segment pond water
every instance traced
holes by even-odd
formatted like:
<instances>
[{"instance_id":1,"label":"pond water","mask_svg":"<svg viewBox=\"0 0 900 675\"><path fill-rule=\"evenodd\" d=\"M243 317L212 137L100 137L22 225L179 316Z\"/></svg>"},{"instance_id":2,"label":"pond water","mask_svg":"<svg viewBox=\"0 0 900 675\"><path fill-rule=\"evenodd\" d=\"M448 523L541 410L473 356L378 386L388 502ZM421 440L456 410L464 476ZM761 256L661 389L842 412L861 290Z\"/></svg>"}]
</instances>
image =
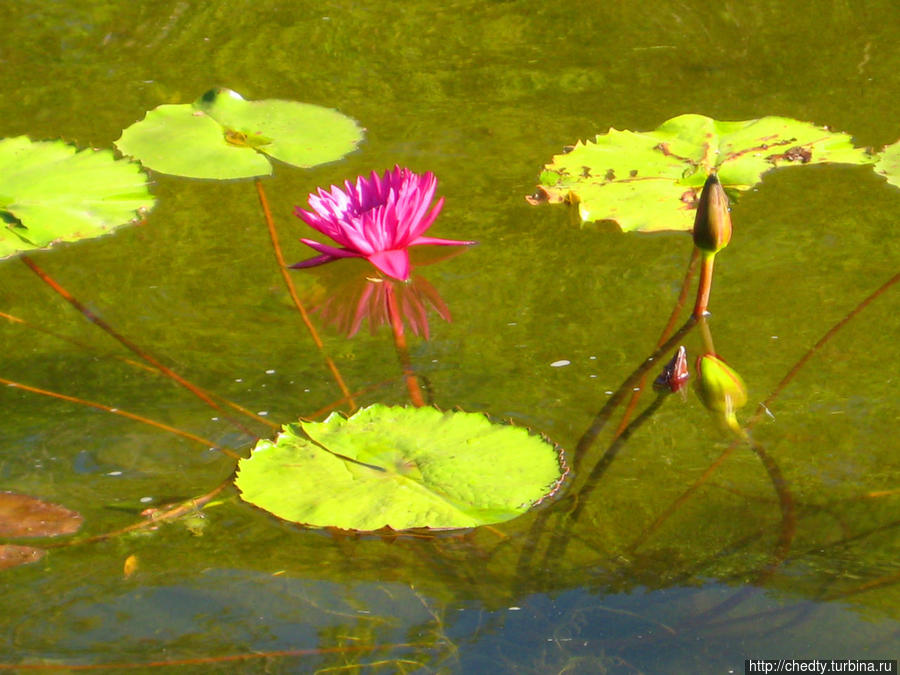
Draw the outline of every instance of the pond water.
<instances>
[{"instance_id":1,"label":"pond water","mask_svg":"<svg viewBox=\"0 0 900 675\"><path fill-rule=\"evenodd\" d=\"M764 399L769 410L750 431L758 451L731 442L694 395L669 397L612 446L621 408L589 447L578 475L559 499L504 525L430 537L351 536L288 525L242 502L231 486L184 519L90 543L52 548L40 561L2 571L0 663L56 666L128 664L131 672L156 672L155 662L179 662L183 672L742 673L745 659L900 657L900 445L897 441L900 305L893 285L842 326L781 389L778 384L825 334L898 271L900 192L867 167L833 166L778 169L733 205L734 238L718 260L710 308L717 349L747 382L750 404L737 415L745 425ZM361 149L341 161L308 171L281 165L263 181L289 262L310 256L298 239L311 231L291 213L316 188L397 164L436 174L446 203L430 234L480 242L456 256L416 270L446 303L452 321L429 310L429 340L409 334L410 361L435 406L485 413L541 432L572 453L610 396L653 349L676 301L692 245L685 233L642 235L574 225L565 207L527 204L543 165L568 144L616 129L648 130L687 111L733 121L779 114L849 132L858 144L878 148L899 138L895 104L900 90L900 10L894 0L806 2L655 0L639 3L555 2L200 2L196 0L39 2L2 3L0 137L62 138L82 146L110 147L121 131L160 103L188 103L212 86L227 86L250 98L285 98L338 108L368 129ZM38 264L120 332L202 387L279 425L339 403L342 394L289 299L277 267L252 181L210 182L153 175L157 204L144 225L31 256ZM138 522L143 507L207 494L232 475L235 460L182 437L90 407L4 386L0 393L0 487L64 504L85 516L81 535L99 535ZM139 414L247 454L255 438L176 385L119 357L131 356L67 305L17 259L0 262L0 311L25 321L0 320L0 377ZM324 345L359 404L410 402L388 325L347 336L314 311ZM314 308L339 286L371 271L362 260L291 273L301 295ZM693 332L684 339L693 360L703 344ZM264 422L250 421L252 435L275 435ZM646 391L636 415L656 398Z\"/></svg>"}]
</instances>

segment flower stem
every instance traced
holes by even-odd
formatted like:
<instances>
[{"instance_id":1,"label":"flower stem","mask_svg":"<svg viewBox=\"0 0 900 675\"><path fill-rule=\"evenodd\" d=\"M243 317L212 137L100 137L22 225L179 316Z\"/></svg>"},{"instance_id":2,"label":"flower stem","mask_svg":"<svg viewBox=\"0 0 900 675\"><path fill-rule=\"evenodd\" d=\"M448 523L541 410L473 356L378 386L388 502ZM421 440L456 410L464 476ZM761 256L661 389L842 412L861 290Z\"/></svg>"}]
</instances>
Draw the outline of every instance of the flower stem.
<instances>
[{"instance_id":1,"label":"flower stem","mask_svg":"<svg viewBox=\"0 0 900 675\"><path fill-rule=\"evenodd\" d=\"M666 325L660 335L655 346L656 350L662 346L669 337L674 329L678 318L685 304L690 286L700 254L700 250L693 246L693 251L686 271L682 283L676 303L671 312ZM627 428L635 409L644 390L647 374L644 373L632 394L613 437L613 443L623 431Z\"/></svg>"},{"instance_id":2,"label":"flower stem","mask_svg":"<svg viewBox=\"0 0 900 675\"><path fill-rule=\"evenodd\" d=\"M213 448L234 459L240 459L240 455L227 448L217 446L214 442L186 431L143 416L99 403L60 393L35 387L0 377L0 383L9 387L94 408L130 419L180 436L209 448Z\"/></svg>"},{"instance_id":3,"label":"flower stem","mask_svg":"<svg viewBox=\"0 0 900 675\"><path fill-rule=\"evenodd\" d=\"M386 289L386 297L396 351L402 367L411 401L415 407L424 407L425 403L417 378L412 369L405 337L404 327L394 291L393 283L385 279Z\"/></svg>"},{"instance_id":4,"label":"flower stem","mask_svg":"<svg viewBox=\"0 0 900 675\"><path fill-rule=\"evenodd\" d=\"M702 256L700 275L698 287L697 297L693 313L694 318L698 319L706 314L710 295L713 273L715 253L703 251Z\"/></svg>"},{"instance_id":5,"label":"flower stem","mask_svg":"<svg viewBox=\"0 0 900 675\"><path fill-rule=\"evenodd\" d=\"M704 346L705 353L709 354L716 355L712 334L705 315L701 315L698 321Z\"/></svg>"},{"instance_id":6,"label":"flower stem","mask_svg":"<svg viewBox=\"0 0 900 675\"><path fill-rule=\"evenodd\" d=\"M137 368L156 375L163 375L156 367L145 362L139 361L124 355L109 353L105 351L101 351L88 344L42 327L32 323L23 318L0 311L0 317L8 321L45 334L70 344L80 349L95 353L105 358L111 358L122 362L133 368ZM279 428L279 425L239 404L207 391L206 393L221 403L272 428Z\"/></svg>"},{"instance_id":7,"label":"flower stem","mask_svg":"<svg viewBox=\"0 0 900 675\"><path fill-rule=\"evenodd\" d=\"M357 406L335 363L324 351L324 346L301 301L293 283L284 260L275 226L261 180L257 178L255 183L259 199L265 218L277 263L283 279L293 301L317 348L325 361L344 397L353 411Z\"/></svg>"},{"instance_id":8,"label":"flower stem","mask_svg":"<svg viewBox=\"0 0 900 675\"><path fill-rule=\"evenodd\" d=\"M198 386L183 377L161 362L114 329L103 319L90 310L32 260L27 256L22 255L19 259L59 295L82 314L86 318L140 358L151 365L164 375L179 384L205 403L218 411L223 412L222 407L206 392ZM240 430L255 438L258 436L240 422L224 414L224 418Z\"/></svg>"}]
</instances>

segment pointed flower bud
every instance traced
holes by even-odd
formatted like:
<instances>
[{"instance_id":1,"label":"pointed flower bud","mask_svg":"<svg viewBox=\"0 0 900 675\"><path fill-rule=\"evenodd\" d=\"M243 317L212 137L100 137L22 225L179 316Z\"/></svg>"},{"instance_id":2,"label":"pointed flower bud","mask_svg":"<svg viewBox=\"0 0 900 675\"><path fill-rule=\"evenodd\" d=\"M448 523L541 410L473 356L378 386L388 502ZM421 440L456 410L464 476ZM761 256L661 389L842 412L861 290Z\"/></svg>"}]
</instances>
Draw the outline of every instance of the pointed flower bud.
<instances>
[{"instance_id":1,"label":"pointed flower bud","mask_svg":"<svg viewBox=\"0 0 900 675\"><path fill-rule=\"evenodd\" d=\"M703 403L711 411L724 414L728 418L733 417L734 411L745 405L747 401L746 387L740 375L723 361L716 356L708 353L698 358L696 368L698 376L697 385L698 392Z\"/></svg>"},{"instance_id":2,"label":"pointed flower bud","mask_svg":"<svg viewBox=\"0 0 900 675\"><path fill-rule=\"evenodd\" d=\"M685 385L690 376L687 364L687 355L685 347L682 345L678 349L673 357L664 367L662 371L654 382L653 387L656 391L661 392L668 391L672 393L679 392Z\"/></svg>"},{"instance_id":3,"label":"pointed flower bud","mask_svg":"<svg viewBox=\"0 0 900 675\"><path fill-rule=\"evenodd\" d=\"M725 247L729 243L732 233L732 227L728 197L714 173L707 178L701 193L695 217L693 229L693 237L695 245L700 250L711 253L716 253Z\"/></svg>"}]
</instances>

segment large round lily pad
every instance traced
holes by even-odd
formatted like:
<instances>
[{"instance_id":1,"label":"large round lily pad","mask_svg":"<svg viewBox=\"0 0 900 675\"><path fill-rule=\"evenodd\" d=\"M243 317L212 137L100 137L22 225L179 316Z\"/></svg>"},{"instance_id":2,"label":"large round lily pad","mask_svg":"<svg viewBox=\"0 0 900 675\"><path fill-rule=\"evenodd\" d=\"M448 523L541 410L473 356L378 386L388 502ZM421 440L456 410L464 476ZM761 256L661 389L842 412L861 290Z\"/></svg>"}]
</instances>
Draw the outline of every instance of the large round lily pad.
<instances>
[{"instance_id":1,"label":"large round lily pad","mask_svg":"<svg viewBox=\"0 0 900 675\"><path fill-rule=\"evenodd\" d=\"M24 136L0 140L0 259L25 251L44 248L61 241L72 241L100 236L120 226L134 222L155 204L148 189L145 175L137 163L115 159L111 151L85 149L81 150L61 141L35 142Z\"/></svg>"},{"instance_id":2,"label":"large round lily pad","mask_svg":"<svg viewBox=\"0 0 900 675\"><path fill-rule=\"evenodd\" d=\"M322 423L305 422L286 426L275 441L259 441L249 458L241 460L235 482L243 499L284 519L311 526L361 530L427 528L464 528L505 521L520 515L557 490L566 474L565 463L559 448L522 428L490 422L483 414L439 411L433 408L390 407L378 404L360 410L349 418L335 413Z\"/></svg>"},{"instance_id":3,"label":"large round lily pad","mask_svg":"<svg viewBox=\"0 0 900 675\"><path fill-rule=\"evenodd\" d=\"M537 192L529 198L530 202L564 202L576 204L582 222L608 220L616 222L623 231L691 230L698 196L706 179L714 170L725 189L746 190L758 183L765 172L783 166L828 163L867 164L875 160L865 149L854 147L850 136L790 118L771 116L752 120L725 122L692 113L671 118L654 131L639 132L611 130L592 141L579 142L567 153L555 156L542 173Z\"/></svg>"},{"instance_id":4,"label":"large round lily pad","mask_svg":"<svg viewBox=\"0 0 900 675\"><path fill-rule=\"evenodd\" d=\"M144 119L126 128L115 144L120 151L139 160L148 168L163 173L196 178L231 179L272 174L271 157L295 166L306 168L337 160L355 149L363 137L363 129L352 119L332 109L311 104L277 99L249 101L229 89L212 89L192 104L162 105L148 112Z\"/></svg>"}]
</instances>

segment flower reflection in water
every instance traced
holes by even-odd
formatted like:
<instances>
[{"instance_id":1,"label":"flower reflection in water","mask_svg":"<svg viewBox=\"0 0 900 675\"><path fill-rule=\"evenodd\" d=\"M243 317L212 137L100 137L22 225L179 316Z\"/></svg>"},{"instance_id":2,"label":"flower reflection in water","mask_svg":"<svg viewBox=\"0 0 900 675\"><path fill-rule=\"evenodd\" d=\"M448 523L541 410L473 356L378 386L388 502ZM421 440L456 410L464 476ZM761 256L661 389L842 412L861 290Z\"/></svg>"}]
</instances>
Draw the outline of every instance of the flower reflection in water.
<instances>
[{"instance_id":1,"label":"flower reflection in water","mask_svg":"<svg viewBox=\"0 0 900 675\"><path fill-rule=\"evenodd\" d=\"M377 278L359 274L335 289L313 309L320 314L324 320L349 338L356 335L364 323L368 323L370 333L374 334L381 325L391 325L391 295L396 305L400 318L414 334L425 339L430 339L428 313L433 312L449 323L452 319L449 308L433 286L422 275L413 275L409 282L400 282L384 277Z\"/></svg>"}]
</instances>

